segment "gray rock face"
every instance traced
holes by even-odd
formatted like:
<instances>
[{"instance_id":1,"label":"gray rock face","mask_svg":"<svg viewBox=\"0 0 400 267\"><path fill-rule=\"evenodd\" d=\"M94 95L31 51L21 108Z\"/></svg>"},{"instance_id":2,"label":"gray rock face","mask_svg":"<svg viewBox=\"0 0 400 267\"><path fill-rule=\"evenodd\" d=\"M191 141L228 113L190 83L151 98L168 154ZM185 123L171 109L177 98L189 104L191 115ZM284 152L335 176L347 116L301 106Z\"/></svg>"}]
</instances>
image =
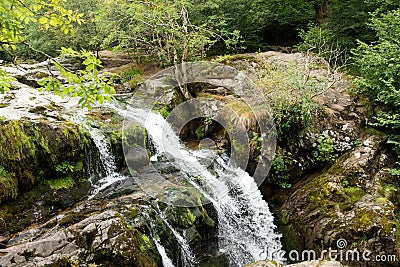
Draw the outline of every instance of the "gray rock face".
<instances>
[{"instance_id":1,"label":"gray rock face","mask_svg":"<svg viewBox=\"0 0 400 267\"><path fill-rule=\"evenodd\" d=\"M209 238L215 223L208 215L206 210L202 207L188 208L169 206L159 206L139 191L113 199L84 201L71 209L62 213L45 223L19 233L11 238L3 249L0 249L0 266L59 266L63 264L86 266L100 265L107 266L161 266L161 258L153 239L153 232L161 238L158 242L164 245L171 259L175 262L181 261L181 255L177 246L178 240L164 220L168 220L169 224L175 227L175 231L188 236L192 244L199 244L195 247L211 246ZM165 219L160 219L159 212L165 213ZM200 260L202 256L199 250L198 254ZM206 257L212 257L208 253Z\"/></svg>"},{"instance_id":2,"label":"gray rock face","mask_svg":"<svg viewBox=\"0 0 400 267\"><path fill-rule=\"evenodd\" d=\"M303 182L297 185L294 191L282 207L283 218L282 218L284 233L288 248L297 250L312 249L318 253L325 248L338 249L337 241L341 239L346 240L346 246L339 249L348 250L370 250L375 256L384 253L392 255L396 255L396 221L394 204L388 198L384 188L390 177L385 166L380 166L379 162L386 157L379 149L382 139L376 136L368 136L360 146L342 156L334 165L318 174L312 175Z\"/></svg>"},{"instance_id":3,"label":"gray rock face","mask_svg":"<svg viewBox=\"0 0 400 267\"><path fill-rule=\"evenodd\" d=\"M118 217L115 211L108 210L91 216L81 221L66 228L63 228L57 225L49 229L43 228L39 235L35 236L28 242L22 242L0 251L1 256L0 263L1 266L43 266L57 262L67 258L70 261L95 262L101 253L108 253L116 258L121 257L122 263L138 263L138 254L147 257L140 250L139 245L133 234L127 229L122 218ZM156 266L156 260L153 265Z\"/></svg>"}]
</instances>

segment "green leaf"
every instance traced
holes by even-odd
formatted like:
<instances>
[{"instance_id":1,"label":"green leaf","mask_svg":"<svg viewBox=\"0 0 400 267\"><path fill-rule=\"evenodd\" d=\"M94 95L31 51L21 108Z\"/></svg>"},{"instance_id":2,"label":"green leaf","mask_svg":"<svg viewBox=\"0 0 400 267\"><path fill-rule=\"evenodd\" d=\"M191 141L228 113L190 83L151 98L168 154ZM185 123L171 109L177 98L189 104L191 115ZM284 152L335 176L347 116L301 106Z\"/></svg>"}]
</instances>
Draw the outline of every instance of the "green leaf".
<instances>
[{"instance_id":1,"label":"green leaf","mask_svg":"<svg viewBox=\"0 0 400 267\"><path fill-rule=\"evenodd\" d=\"M44 25L48 23L48 18L43 16L39 18L38 22L43 25Z\"/></svg>"},{"instance_id":2,"label":"green leaf","mask_svg":"<svg viewBox=\"0 0 400 267\"><path fill-rule=\"evenodd\" d=\"M51 26L55 26L54 27L59 25L60 24L60 20L56 17L51 17L50 22L49 22Z\"/></svg>"}]
</instances>

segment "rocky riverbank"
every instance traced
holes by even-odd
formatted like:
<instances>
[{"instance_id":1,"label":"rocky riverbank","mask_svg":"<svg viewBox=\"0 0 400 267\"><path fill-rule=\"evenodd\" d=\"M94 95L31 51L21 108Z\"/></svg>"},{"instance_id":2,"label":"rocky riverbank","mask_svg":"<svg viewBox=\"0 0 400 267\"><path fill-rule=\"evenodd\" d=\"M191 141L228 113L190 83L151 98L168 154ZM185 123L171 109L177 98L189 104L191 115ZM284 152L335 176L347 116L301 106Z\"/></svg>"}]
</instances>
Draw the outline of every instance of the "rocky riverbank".
<instances>
[{"instance_id":1,"label":"rocky riverbank","mask_svg":"<svg viewBox=\"0 0 400 267\"><path fill-rule=\"evenodd\" d=\"M199 266L222 266L227 263L226 257L217 252L217 237L218 222L215 209L208 205L201 205L195 208L168 207L147 196L132 179L117 183L101 192L98 198L87 200L91 187L89 171L100 155L85 129L63 117L63 113L77 108L76 100L67 101L32 88L36 79L48 74L41 64L24 71L10 71L19 81L11 92L0 96L0 265L5 266L88 266L93 263L108 266L161 266L165 259L160 253L160 238L166 254L178 265L182 265L186 257L173 248L179 242L179 236L185 236L197 257ZM269 175L260 188L275 216L275 221L282 235L281 241L286 252L312 250L318 255L327 248L338 249L338 240L346 240L346 245L341 250L371 251L372 258L381 255L393 255L399 259L399 198L397 192L400 185L395 176L388 174L394 162L387 149L386 136L368 125L368 120L375 111L367 100L351 93L351 84L346 76L336 73L331 75L321 62L312 68L306 66L309 62L304 55L267 52L226 57L217 60L245 72L264 92L277 116L278 147ZM206 97L233 108L245 125L250 138L250 162L247 170L251 173L260 156L259 141L254 134L258 132L256 121L229 90L196 84L189 88L193 97ZM106 131L119 171L129 173L122 154L122 137L119 126L123 118L109 110L100 108L84 113L93 120L89 124ZM218 151L229 151L231 142L220 124L210 120L198 119L191 122L181 131L180 137L194 148L204 136L214 141ZM280 115L276 98L281 97L279 83L288 78L300 79L308 95L292 90L290 99L283 99L288 107ZM158 104L168 113L184 99L173 87L168 97ZM382 266L376 262L341 260L347 266ZM340 266L338 262L308 263L299 266ZM253 266L280 266L260 262ZM178 169L169 169L171 177L177 175ZM297 100L307 96L311 102L305 103ZM386 264L397 266L397 261ZM160 164L159 171L166 166Z\"/></svg>"}]
</instances>

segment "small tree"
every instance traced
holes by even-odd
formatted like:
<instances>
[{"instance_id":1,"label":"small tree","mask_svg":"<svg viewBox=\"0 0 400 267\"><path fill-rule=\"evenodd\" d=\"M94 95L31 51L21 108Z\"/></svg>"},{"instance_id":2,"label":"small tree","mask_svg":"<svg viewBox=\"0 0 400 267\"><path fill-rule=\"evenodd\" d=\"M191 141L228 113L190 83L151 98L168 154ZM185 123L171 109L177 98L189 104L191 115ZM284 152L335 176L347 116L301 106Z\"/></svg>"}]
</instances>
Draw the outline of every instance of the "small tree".
<instances>
[{"instance_id":1,"label":"small tree","mask_svg":"<svg viewBox=\"0 0 400 267\"><path fill-rule=\"evenodd\" d=\"M313 98L325 92L337 83L342 77L341 70L347 66L348 56L346 50L341 48L339 44L335 41L335 37L332 31L318 27L320 26L309 25L309 29L307 31L301 30L299 34L303 41L295 47L296 49L304 54L303 67L302 69L304 74L302 84L304 86L309 83L313 68L322 66L326 69L323 79L319 80L319 84L320 90L314 94L311 98Z\"/></svg>"},{"instance_id":2,"label":"small tree","mask_svg":"<svg viewBox=\"0 0 400 267\"><path fill-rule=\"evenodd\" d=\"M144 2L135 0L133 1L123 1L118 1L108 2L99 19L103 22L103 30L109 33L104 42L104 46L114 47L125 52L131 53L136 60L146 58L160 62L162 66L174 65L178 67L178 64L199 59L204 58L207 50L215 43L220 40L226 41L226 44L233 44L232 40L236 40L240 37L238 32L226 35L219 34L213 25L209 25L205 22L200 25L196 25L191 22L187 7L190 6L190 2L185 0L175 1L167 1L153 0ZM191 98L190 94L183 84L185 84L185 65L183 64L178 72L183 73L182 77L177 77L181 91L186 98Z\"/></svg>"}]
</instances>

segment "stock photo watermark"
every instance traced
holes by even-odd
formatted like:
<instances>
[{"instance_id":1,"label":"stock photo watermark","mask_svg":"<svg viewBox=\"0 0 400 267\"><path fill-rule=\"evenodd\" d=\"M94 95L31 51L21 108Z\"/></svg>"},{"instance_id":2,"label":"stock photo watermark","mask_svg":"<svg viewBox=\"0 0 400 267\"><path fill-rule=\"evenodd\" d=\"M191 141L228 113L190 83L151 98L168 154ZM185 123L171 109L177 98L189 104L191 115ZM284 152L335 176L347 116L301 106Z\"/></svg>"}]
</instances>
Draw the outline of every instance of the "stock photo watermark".
<instances>
[{"instance_id":1,"label":"stock photo watermark","mask_svg":"<svg viewBox=\"0 0 400 267\"><path fill-rule=\"evenodd\" d=\"M138 123L151 130L149 134L153 141L157 140L159 154L167 151L176 159L175 163L187 166L186 162L193 162L193 155L178 146L172 137L175 133L180 133L187 123L195 119L206 118L221 125L229 138L230 148L228 162L237 169L245 170L250 160L250 141L247 131L249 119L244 118L230 105L216 98L198 97L187 100L174 107L164 119L160 119L161 115L155 114L159 108L170 100L175 94L174 88L179 88L184 93L188 84L199 83L207 84L217 88L224 88L235 95L236 105L242 110L246 110L247 117L256 122L256 126L260 131L259 151L262 157L258 157L253 175L254 183L249 190L255 191L268 175L276 149L276 129L271 110L263 93L249 77L232 67L213 62L189 62L171 67L159 72L144 82L131 98L123 124L123 149L127 164L136 181L148 194L169 204L180 206L197 205L197 203L192 204L181 200L187 198L188 192L194 190L207 191L208 184L201 184L194 188L190 185L175 184L167 179L153 167L152 183L148 183L148 177L136 176L136 161L131 160L132 155L142 154L144 159L148 157L144 144L145 136L138 138L136 128ZM246 173L243 171L232 176L236 183L246 177ZM199 176L205 175L203 169L198 166L192 166ZM219 199L225 197L228 193L228 188L217 195ZM203 198L203 205L210 201L206 198ZM154 162L149 159L151 166Z\"/></svg>"},{"instance_id":2,"label":"stock photo watermark","mask_svg":"<svg viewBox=\"0 0 400 267\"><path fill-rule=\"evenodd\" d=\"M326 260L330 260L344 262L380 262L393 263L398 261L398 256L394 254L388 254L384 253L376 254L372 251L367 249L355 248L349 248L348 244L346 239L341 238L336 241L336 248L330 247L317 252L316 250L291 250L287 252L282 250L278 251L267 251L264 256L274 258L287 260L293 262L312 261L316 260L319 261Z\"/></svg>"}]
</instances>

